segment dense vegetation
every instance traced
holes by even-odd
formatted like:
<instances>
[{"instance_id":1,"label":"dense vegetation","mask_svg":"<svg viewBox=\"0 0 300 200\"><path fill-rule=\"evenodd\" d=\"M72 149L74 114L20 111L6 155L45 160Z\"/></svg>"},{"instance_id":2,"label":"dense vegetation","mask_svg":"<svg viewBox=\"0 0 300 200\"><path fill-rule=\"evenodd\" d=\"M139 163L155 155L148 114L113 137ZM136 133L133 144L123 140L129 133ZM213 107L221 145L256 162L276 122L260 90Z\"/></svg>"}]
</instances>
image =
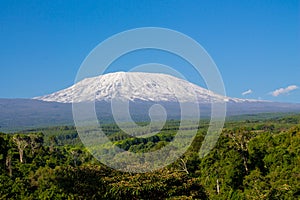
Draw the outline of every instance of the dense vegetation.
<instances>
[{"instance_id":1,"label":"dense vegetation","mask_svg":"<svg viewBox=\"0 0 300 200\"><path fill-rule=\"evenodd\" d=\"M231 121L227 122L215 148L206 157L199 159L198 152L207 128L207 122L201 122L199 127L185 127L189 129L199 129L193 144L183 156L170 166L155 172L138 174L121 172L108 168L97 161L83 146L74 127L68 126L31 130L13 134L0 134L0 199L7 199L296 199L300 198L300 115L295 115L269 119L259 120L251 118L240 121ZM110 139L117 145L129 151L138 152L152 151L160 148L172 140L178 129L179 121L169 121L159 133L146 139L139 139L126 135L115 125L104 125L103 129Z\"/></svg>"}]
</instances>

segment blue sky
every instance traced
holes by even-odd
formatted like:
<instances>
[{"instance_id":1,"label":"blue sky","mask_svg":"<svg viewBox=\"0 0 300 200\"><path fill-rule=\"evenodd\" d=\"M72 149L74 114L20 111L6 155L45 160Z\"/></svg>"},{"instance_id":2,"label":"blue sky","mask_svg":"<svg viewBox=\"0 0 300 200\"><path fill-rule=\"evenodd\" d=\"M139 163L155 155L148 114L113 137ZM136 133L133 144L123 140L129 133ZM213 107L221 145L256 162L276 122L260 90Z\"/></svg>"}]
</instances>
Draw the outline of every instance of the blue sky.
<instances>
[{"instance_id":1,"label":"blue sky","mask_svg":"<svg viewBox=\"0 0 300 200\"><path fill-rule=\"evenodd\" d=\"M226 90L228 96L244 98L259 98L269 100L300 103L300 75L300 2L291 0L287 1L245 1L239 0L231 1L131 1L17 1L0 1L0 82L1 86L0 98L28 98L47 94L67 87L73 84L77 72L82 62L92 49L102 41L113 35L126 30L141 27L162 27L177 30L193 38L203 46L215 61L222 75ZM174 59L169 55L148 51L121 58L112 65L110 71L128 70L133 65L151 62L157 62L176 66L179 71L184 72L189 80L202 86L202 81L191 72L187 68L182 61ZM243 91L248 94L242 95Z\"/></svg>"}]
</instances>

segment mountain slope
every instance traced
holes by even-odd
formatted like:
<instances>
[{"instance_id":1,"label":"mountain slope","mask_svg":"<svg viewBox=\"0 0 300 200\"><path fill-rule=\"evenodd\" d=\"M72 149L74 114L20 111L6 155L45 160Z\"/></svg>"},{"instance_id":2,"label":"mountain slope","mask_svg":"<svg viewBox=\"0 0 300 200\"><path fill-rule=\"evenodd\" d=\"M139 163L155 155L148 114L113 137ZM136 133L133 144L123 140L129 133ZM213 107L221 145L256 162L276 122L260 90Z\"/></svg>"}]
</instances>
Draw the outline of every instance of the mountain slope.
<instances>
[{"instance_id":1,"label":"mountain slope","mask_svg":"<svg viewBox=\"0 0 300 200\"><path fill-rule=\"evenodd\" d=\"M73 124L72 107L72 103L62 103L52 102L30 99L0 99L0 132L10 132L32 128L62 125L68 125ZM300 104L277 103L273 102L265 102L255 103L227 103L227 116L230 116L246 114L271 113L275 113L300 112ZM153 104L153 102L131 102L130 113L134 121L146 121L150 120L148 115L149 109ZM100 123L114 123L111 111L111 106L109 102L102 101L96 103L95 107L97 112ZM181 115L180 110L177 103L163 102L159 102L166 110L168 115L168 119L180 119ZM210 117L210 106L207 104L201 104L200 106L201 118Z\"/></svg>"},{"instance_id":2,"label":"mountain slope","mask_svg":"<svg viewBox=\"0 0 300 200\"><path fill-rule=\"evenodd\" d=\"M217 102L252 102L257 100L251 100L225 97L214 93L189 82L169 75L154 73L130 72L118 72L113 73L97 76L99 77L88 78L81 81L66 89L44 96L33 98L39 100L56 102L67 103L89 101L93 101L95 96L95 101L109 101L113 99L136 101L173 102L181 101L182 102L204 103Z\"/></svg>"}]
</instances>

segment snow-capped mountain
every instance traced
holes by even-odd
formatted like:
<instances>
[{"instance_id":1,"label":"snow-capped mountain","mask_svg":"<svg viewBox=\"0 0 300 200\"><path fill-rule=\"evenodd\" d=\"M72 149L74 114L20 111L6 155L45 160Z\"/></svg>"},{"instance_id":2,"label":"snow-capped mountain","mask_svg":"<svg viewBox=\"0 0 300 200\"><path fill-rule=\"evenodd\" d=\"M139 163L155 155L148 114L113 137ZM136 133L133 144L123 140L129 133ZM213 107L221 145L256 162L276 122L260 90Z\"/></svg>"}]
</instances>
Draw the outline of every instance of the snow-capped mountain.
<instances>
[{"instance_id":1,"label":"snow-capped mountain","mask_svg":"<svg viewBox=\"0 0 300 200\"><path fill-rule=\"evenodd\" d=\"M187 81L170 75L155 73L133 72L116 72L89 78L87 78L77 83L70 87L48 95L33 98L44 101L66 103L90 101L96 100L97 101L109 101L112 99L136 101L174 102L178 101L183 102L196 102L200 103L223 102L253 102L257 100L242 99L225 97L214 93L213 92L198 86Z\"/></svg>"},{"instance_id":2,"label":"snow-capped mountain","mask_svg":"<svg viewBox=\"0 0 300 200\"><path fill-rule=\"evenodd\" d=\"M210 102L227 102L226 116L246 114L290 112L300 112L300 104L282 103L225 97L214 93L189 82L166 74L131 72L118 72L85 79L66 89L44 96L33 99L0 99L0 131L14 130L21 130L26 128L68 124L73 124L72 106L72 102L96 101L95 108L97 115L101 122L114 123L111 107L110 99L126 100L130 100L130 114L135 121L149 121L149 108L157 102L165 108L167 115L167 119L181 119L181 109L178 104L177 99L181 102L186 102L185 107L194 103L199 103L201 117L210 117L211 111ZM190 110L188 114L192 116L194 110Z\"/></svg>"}]
</instances>

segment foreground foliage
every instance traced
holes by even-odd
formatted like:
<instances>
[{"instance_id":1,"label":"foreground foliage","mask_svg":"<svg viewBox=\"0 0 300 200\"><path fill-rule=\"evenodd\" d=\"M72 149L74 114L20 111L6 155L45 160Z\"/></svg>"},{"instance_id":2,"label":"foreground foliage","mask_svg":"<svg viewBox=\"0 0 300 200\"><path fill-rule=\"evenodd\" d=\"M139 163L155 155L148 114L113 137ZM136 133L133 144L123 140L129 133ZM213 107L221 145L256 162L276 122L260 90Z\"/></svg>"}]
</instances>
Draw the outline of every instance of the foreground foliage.
<instances>
[{"instance_id":1,"label":"foreground foliage","mask_svg":"<svg viewBox=\"0 0 300 200\"><path fill-rule=\"evenodd\" d=\"M93 158L90 154L82 145L74 128L70 127L57 127L46 129L41 129L36 132L9 134L0 134L0 199L7 199L296 199L300 197L300 115L262 120L255 120L233 121L227 122L216 146L205 158L198 158L198 152L205 134L207 124L198 127L198 134L189 150L183 156L170 166L155 172L138 174L118 172L103 165ZM159 134L142 140L129 137L114 125L108 125L104 127L108 136L116 145L133 152L142 152L153 151L162 147L172 140L178 128L178 122L170 121Z\"/></svg>"}]
</instances>

